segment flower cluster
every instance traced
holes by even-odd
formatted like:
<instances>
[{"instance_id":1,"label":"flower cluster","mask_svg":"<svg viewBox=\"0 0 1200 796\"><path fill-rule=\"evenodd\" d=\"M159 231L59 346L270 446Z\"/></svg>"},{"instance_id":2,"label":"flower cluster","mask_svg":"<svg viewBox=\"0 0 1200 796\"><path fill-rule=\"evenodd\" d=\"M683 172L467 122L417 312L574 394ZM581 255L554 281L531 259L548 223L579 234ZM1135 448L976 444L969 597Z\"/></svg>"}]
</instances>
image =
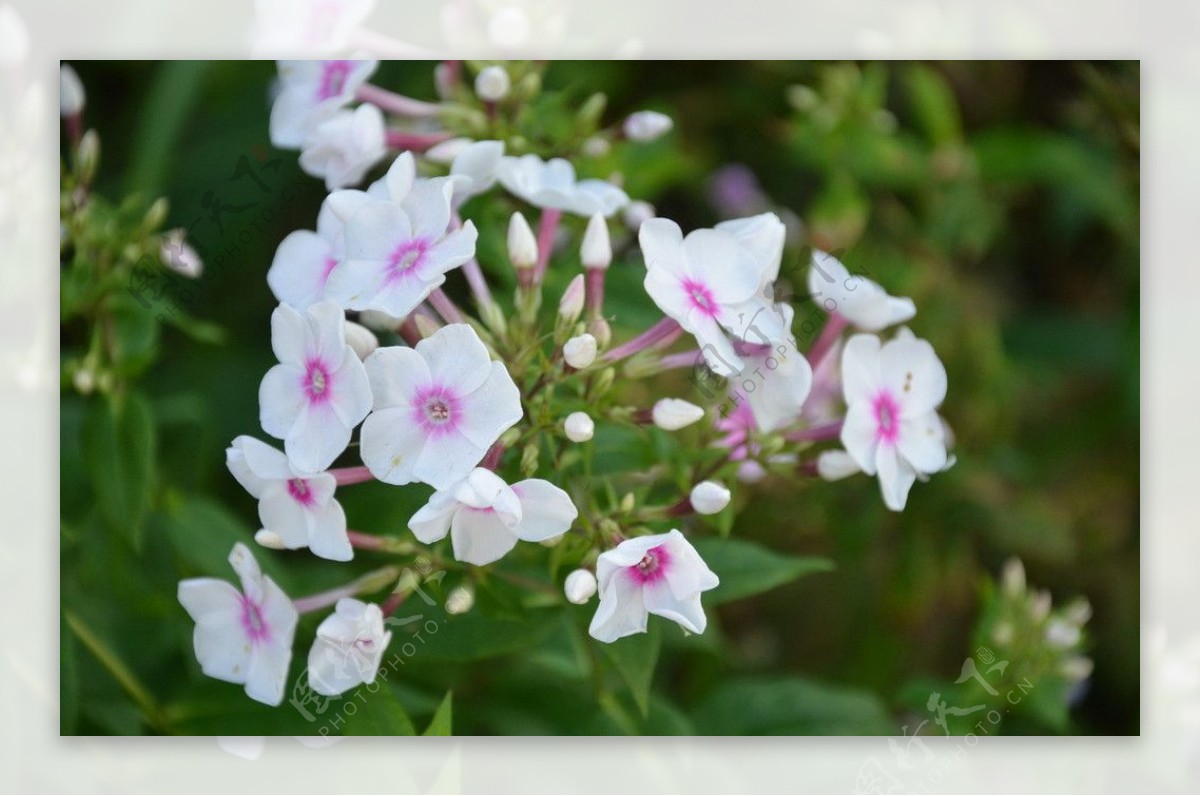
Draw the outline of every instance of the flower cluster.
<instances>
[{"instance_id":1,"label":"flower cluster","mask_svg":"<svg viewBox=\"0 0 1200 796\"><path fill-rule=\"evenodd\" d=\"M949 466L946 429L937 411L946 393L946 374L930 345L903 328L885 342L873 333L912 318L915 308L818 251L812 263L811 297L830 314L824 333L804 354L792 329L796 309L776 299L786 231L778 215L765 213L687 232L628 196L613 179L580 178L572 161L510 150L515 141L467 137L472 117L450 100L432 104L397 95L366 82L378 66L374 61L283 62L270 128L275 145L301 149L300 164L330 188L312 230L294 231L281 242L265 278L279 303L270 320L274 358L259 387L260 425L283 449L240 435L226 452L229 471L259 503L259 545L345 562L361 549L403 556L418 551L464 578L446 605L452 615L472 608L473 578L509 555L528 555L570 539L552 574L567 564L558 599L581 605L600 595L588 632L602 643L645 631L650 613L702 634L707 623L701 597L721 582L693 544L685 517L723 515L735 499L721 475L753 480L777 469L834 477L859 471L878 476L887 506L900 510L913 483ZM178 597L196 621L195 650L205 674L242 684L255 700L280 703L299 613L334 608L318 628L308 659L308 681L318 693L337 694L371 679L391 638L384 621L404 597L399 590L380 605L358 600L386 586L376 577L361 578L338 590L290 601L240 544L230 557L244 590L210 579L184 581ZM656 434L689 430L696 462L685 490L661 504L662 486L617 497L611 483L594 483L586 463L610 427ZM414 541L349 529L335 490L365 481L429 490L428 500L407 522ZM663 318L631 339L615 343L603 296L617 238L644 261L644 288ZM525 85L496 65L479 68L472 87L485 121L520 99ZM642 111L591 137L588 146L636 145L669 132L670 118ZM466 211L496 187L540 214L536 233L520 210L510 214L506 234ZM658 376L674 368L691 368L713 411L655 388ZM579 275L553 273L551 262L579 224ZM625 406L620 387L637 379L656 400L649 406ZM560 277L567 286L553 314L540 312L546 286ZM517 286L510 308L492 294L505 268ZM483 257L483 236L495 235L509 262ZM466 289L475 312L463 308L443 287ZM385 172L365 188L356 187L394 151ZM808 456L813 444L837 439L843 448ZM684 335L695 337L695 349L666 351ZM839 337L850 325L861 331L842 345Z\"/></svg>"}]
</instances>

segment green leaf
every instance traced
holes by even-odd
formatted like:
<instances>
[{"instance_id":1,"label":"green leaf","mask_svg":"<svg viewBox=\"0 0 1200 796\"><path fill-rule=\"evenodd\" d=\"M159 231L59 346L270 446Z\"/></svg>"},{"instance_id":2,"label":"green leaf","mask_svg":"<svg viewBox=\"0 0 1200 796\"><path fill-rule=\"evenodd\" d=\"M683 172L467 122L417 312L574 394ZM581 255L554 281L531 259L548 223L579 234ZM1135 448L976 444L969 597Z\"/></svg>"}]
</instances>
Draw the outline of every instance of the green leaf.
<instances>
[{"instance_id":1,"label":"green leaf","mask_svg":"<svg viewBox=\"0 0 1200 796\"><path fill-rule=\"evenodd\" d=\"M416 736L415 728L394 693L387 687L382 684L372 694L361 688L362 697L354 696L355 701L341 707L342 713L345 717L343 735L394 736ZM357 708L352 712L348 710L349 704L357 704Z\"/></svg>"},{"instance_id":2,"label":"green leaf","mask_svg":"<svg viewBox=\"0 0 1200 796\"><path fill-rule=\"evenodd\" d=\"M926 65L912 64L905 74L905 82L911 107L917 123L923 130L930 141L936 145L944 145L962 140L962 133L957 101L953 91L943 76Z\"/></svg>"},{"instance_id":3,"label":"green leaf","mask_svg":"<svg viewBox=\"0 0 1200 796\"><path fill-rule=\"evenodd\" d=\"M661 636L657 623L651 623L646 633L623 638L609 644L602 644L601 648L627 685L643 718L648 714L650 691L661 644Z\"/></svg>"},{"instance_id":4,"label":"green leaf","mask_svg":"<svg viewBox=\"0 0 1200 796\"><path fill-rule=\"evenodd\" d=\"M448 691L446 695L423 734L425 736L449 736L453 734L452 729L452 692Z\"/></svg>"},{"instance_id":5,"label":"green leaf","mask_svg":"<svg viewBox=\"0 0 1200 796\"><path fill-rule=\"evenodd\" d=\"M169 538L171 546L184 562L183 573L217 577L229 577L231 573L227 559L235 543L242 542L254 549L252 533L241 520L215 501L203 498L192 498L173 506L168 514L155 514L153 525ZM255 556L262 568L286 589L289 584L272 557L255 550Z\"/></svg>"},{"instance_id":6,"label":"green leaf","mask_svg":"<svg viewBox=\"0 0 1200 796\"><path fill-rule=\"evenodd\" d=\"M899 728L877 696L870 692L798 678L749 678L725 682L692 712L696 733L705 735L895 735Z\"/></svg>"},{"instance_id":7,"label":"green leaf","mask_svg":"<svg viewBox=\"0 0 1200 796\"><path fill-rule=\"evenodd\" d=\"M135 392L122 396L106 396L93 401L84 420L82 445L87 473L103 517L112 529L126 534L135 549L140 547L143 520L150 503L153 464L156 446L154 422L146 401Z\"/></svg>"},{"instance_id":8,"label":"green leaf","mask_svg":"<svg viewBox=\"0 0 1200 796\"><path fill-rule=\"evenodd\" d=\"M463 615L429 619L436 608L422 616L422 623L413 623L414 627L428 628L428 621L436 621L439 629L434 633L423 632L424 641L419 644L417 654L422 658L457 661L478 660L508 654L539 643L555 625L558 612L550 611L531 612L524 621L491 618L477 611ZM406 640L402 632L397 634L401 643Z\"/></svg>"},{"instance_id":9,"label":"green leaf","mask_svg":"<svg viewBox=\"0 0 1200 796\"><path fill-rule=\"evenodd\" d=\"M798 557L779 554L756 543L734 538L722 539L707 537L694 540L693 544L701 556L721 581L718 587L705 595L704 600L707 605L717 605L755 595L788 583L810 573L831 571L834 565L830 560L818 557Z\"/></svg>"},{"instance_id":10,"label":"green leaf","mask_svg":"<svg viewBox=\"0 0 1200 796\"><path fill-rule=\"evenodd\" d=\"M176 313L170 313L163 317L165 322L173 326L195 341L215 345L223 344L227 339L226 330L217 324L197 319L181 311Z\"/></svg>"}]
</instances>

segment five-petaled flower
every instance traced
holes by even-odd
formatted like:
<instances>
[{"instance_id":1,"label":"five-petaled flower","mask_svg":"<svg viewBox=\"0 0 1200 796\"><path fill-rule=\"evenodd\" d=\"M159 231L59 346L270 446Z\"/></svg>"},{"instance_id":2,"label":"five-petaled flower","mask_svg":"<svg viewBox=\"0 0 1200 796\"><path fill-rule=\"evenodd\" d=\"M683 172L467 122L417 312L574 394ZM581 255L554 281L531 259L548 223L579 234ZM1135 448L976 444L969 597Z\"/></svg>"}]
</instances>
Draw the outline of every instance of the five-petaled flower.
<instances>
[{"instance_id":1,"label":"five-petaled flower","mask_svg":"<svg viewBox=\"0 0 1200 796\"><path fill-rule=\"evenodd\" d=\"M501 433L516 423L523 414L519 392L504 364L492 360L476 332L466 324L450 324L411 347L386 347L378 349L365 362L374 399L373 410L362 427L362 459L374 476L387 483L402 484L420 481L446 491L468 476Z\"/></svg>"},{"instance_id":2,"label":"five-petaled flower","mask_svg":"<svg viewBox=\"0 0 1200 796\"><path fill-rule=\"evenodd\" d=\"M362 683L373 683L383 655L393 635L385 630L383 613L378 605L365 603L354 598L342 598L336 603L335 612L322 621L317 630L315 640L308 657L308 681L313 690L327 696L336 696Z\"/></svg>"},{"instance_id":3,"label":"five-petaled flower","mask_svg":"<svg viewBox=\"0 0 1200 796\"><path fill-rule=\"evenodd\" d=\"M377 60L291 60L279 62L279 91L271 111L269 131L272 144L283 149L301 149L308 135L320 124L352 100L358 87L366 81L379 65Z\"/></svg>"},{"instance_id":4,"label":"five-petaled flower","mask_svg":"<svg viewBox=\"0 0 1200 796\"><path fill-rule=\"evenodd\" d=\"M316 556L337 561L352 560L353 551L347 536L347 523L343 509L334 497L336 479L328 473L310 475L298 472L282 452L252 437L238 436L226 452L228 469L245 489L259 501L259 515L263 530L276 535L285 549L309 548Z\"/></svg>"},{"instance_id":5,"label":"five-petaled flower","mask_svg":"<svg viewBox=\"0 0 1200 796\"><path fill-rule=\"evenodd\" d=\"M352 110L343 109L322 120L306 135L299 161L301 168L310 175L324 179L328 190L333 190L361 182L367 172L387 154L384 116L377 106L365 103Z\"/></svg>"},{"instance_id":6,"label":"five-petaled flower","mask_svg":"<svg viewBox=\"0 0 1200 796\"><path fill-rule=\"evenodd\" d=\"M540 542L565 533L579 513L565 491L543 479L526 479L510 486L492 471L476 467L467 478L450 489L436 492L424 506L409 520L409 526L418 540L425 544L432 544L450 533L455 559L480 566L496 562L512 549L518 541Z\"/></svg>"},{"instance_id":7,"label":"five-petaled flower","mask_svg":"<svg viewBox=\"0 0 1200 796\"><path fill-rule=\"evenodd\" d=\"M626 539L615 548L600 554L597 563L600 603L588 632L599 641L612 642L620 638L645 631L649 612L671 620L693 633L702 633L707 625L701 602L701 593L719 586L719 581L687 539L676 529L668 533Z\"/></svg>"},{"instance_id":8,"label":"five-petaled flower","mask_svg":"<svg viewBox=\"0 0 1200 796\"><path fill-rule=\"evenodd\" d=\"M861 330L874 332L909 320L916 315L915 305L911 299L890 296L879 284L865 277L851 274L838 259L824 252L814 251L809 274L809 289L812 300L830 313L836 313Z\"/></svg>"},{"instance_id":9,"label":"five-petaled flower","mask_svg":"<svg viewBox=\"0 0 1200 796\"><path fill-rule=\"evenodd\" d=\"M280 363L269 370L262 380L259 392L261 425L267 433L284 441L287 457L296 470L303 473L318 473L328 468L349 443L352 429L365 418L371 407L370 387L363 364L345 340L345 321L343 311L333 302L325 301L309 307L303 314L285 304L277 307L272 316L272 347Z\"/></svg>"},{"instance_id":10,"label":"five-petaled flower","mask_svg":"<svg viewBox=\"0 0 1200 796\"><path fill-rule=\"evenodd\" d=\"M279 302L287 304L298 310L303 310L323 299L328 277L344 256L344 224L330 201L323 203L317 219L316 230L295 230L285 237L278 247L267 275L268 285Z\"/></svg>"},{"instance_id":11,"label":"five-petaled flower","mask_svg":"<svg viewBox=\"0 0 1200 796\"><path fill-rule=\"evenodd\" d=\"M536 155L528 154L521 157L509 156L502 158L497 171L498 180L509 192L538 207L567 212L586 217L599 213L608 218L629 203L629 197L621 189L604 180L592 179L577 180L574 168L569 161L559 158L544 161Z\"/></svg>"},{"instance_id":12,"label":"five-petaled flower","mask_svg":"<svg viewBox=\"0 0 1200 796\"><path fill-rule=\"evenodd\" d=\"M847 341L842 360L843 388L848 410L841 433L841 440L847 452L862 471L870 475L878 474L884 501L895 512L903 509L910 489L916 479L942 470L947 464L945 429L937 411L947 392L947 377L945 369L928 342L916 338L905 328L894 339L882 344L877 336L866 334L855 335Z\"/></svg>"},{"instance_id":13,"label":"five-petaled flower","mask_svg":"<svg viewBox=\"0 0 1200 796\"><path fill-rule=\"evenodd\" d=\"M298 613L292 602L274 581L263 575L247 546L237 542L230 553L229 562L241 581L241 592L225 581L213 578L197 578L180 581L177 598L196 623L193 639L195 654L205 675L232 683L244 684L246 694L257 701L270 705L279 705L283 697Z\"/></svg>"}]
</instances>

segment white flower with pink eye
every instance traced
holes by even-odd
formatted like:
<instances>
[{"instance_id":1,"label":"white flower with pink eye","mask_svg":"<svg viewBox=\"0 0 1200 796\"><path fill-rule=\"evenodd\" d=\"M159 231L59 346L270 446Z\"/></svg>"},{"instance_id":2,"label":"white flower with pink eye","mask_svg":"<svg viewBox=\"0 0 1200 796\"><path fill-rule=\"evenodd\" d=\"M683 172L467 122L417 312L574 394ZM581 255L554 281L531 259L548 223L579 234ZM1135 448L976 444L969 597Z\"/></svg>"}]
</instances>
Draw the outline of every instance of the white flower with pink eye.
<instances>
[{"instance_id":1,"label":"white flower with pink eye","mask_svg":"<svg viewBox=\"0 0 1200 796\"><path fill-rule=\"evenodd\" d=\"M609 643L626 636L646 631L648 614L654 614L674 621L692 633L702 633L707 625L701 602L700 594L719 585L719 580L700 557L696 550L677 529L668 533L625 540L615 548L600 555L597 562L600 604L589 628L590 635L600 641Z\"/></svg>"},{"instance_id":2,"label":"white flower with pink eye","mask_svg":"<svg viewBox=\"0 0 1200 796\"><path fill-rule=\"evenodd\" d=\"M328 473L309 475L297 472L284 453L252 437L238 436L226 451L227 467L242 486L259 501L259 515L263 530L276 536L284 549L309 548L315 555L334 561L349 561L354 557L347 534L347 523L343 509L333 496L336 488L336 479Z\"/></svg>"},{"instance_id":3,"label":"white flower with pink eye","mask_svg":"<svg viewBox=\"0 0 1200 796\"><path fill-rule=\"evenodd\" d=\"M296 230L285 237L278 247L267 275L267 283L278 301L299 310L303 310L323 299L328 278L344 256L344 224L329 198L323 203L317 219L316 231Z\"/></svg>"},{"instance_id":4,"label":"white flower with pink eye","mask_svg":"<svg viewBox=\"0 0 1200 796\"><path fill-rule=\"evenodd\" d=\"M385 347L376 350L365 362L375 406L362 427L362 459L376 479L397 485L420 481L442 490L449 490L471 473L500 434L517 422L523 414L519 391L502 362L492 361L475 331L466 324L449 324L413 347Z\"/></svg>"},{"instance_id":5,"label":"white flower with pink eye","mask_svg":"<svg viewBox=\"0 0 1200 796\"><path fill-rule=\"evenodd\" d=\"M906 328L894 339L882 344L877 336L865 334L854 335L847 343L842 358L843 391L848 408L840 438L847 452L861 470L870 475L878 475L884 500L888 508L898 512L904 508L909 490L916 479L942 470L947 464L945 429L937 410L946 395L947 377L945 369L929 342L915 338Z\"/></svg>"},{"instance_id":6,"label":"white flower with pink eye","mask_svg":"<svg viewBox=\"0 0 1200 796\"><path fill-rule=\"evenodd\" d=\"M468 477L451 489L436 492L408 523L418 541L430 545L450 533L455 559L480 566L495 562L515 547L517 541L540 542L566 533L579 513L565 491L543 479L526 479L510 486L489 469L475 468Z\"/></svg>"},{"instance_id":7,"label":"white flower with pink eye","mask_svg":"<svg viewBox=\"0 0 1200 796\"><path fill-rule=\"evenodd\" d=\"M379 606L362 602L352 598L342 598L336 604L335 611L318 625L315 639L308 656L308 680L312 689L322 695L337 696L358 685L373 683L392 634L385 630L383 613Z\"/></svg>"},{"instance_id":8,"label":"white flower with pink eye","mask_svg":"<svg viewBox=\"0 0 1200 796\"><path fill-rule=\"evenodd\" d=\"M324 301L308 308L303 314L285 304L278 306L272 315L272 347L280 363L268 370L259 388L260 418L265 433L283 440L287 457L294 468L300 473L318 473L327 469L349 444L352 429L371 411L370 387L363 364L345 340L345 319L342 310L334 302Z\"/></svg>"},{"instance_id":9,"label":"white flower with pink eye","mask_svg":"<svg viewBox=\"0 0 1200 796\"><path fill-rule=\"evenodd\" d=\"M254 700L270 705L280 705L284 693L298 613L291 600L269 577L264 576L249 549L241 543L236 543L230 553L229 562L241 581L241 592L225 581L213 578L197 578L180 581L178 588L178 600L196 623L193 639L195 654L205 675L231 683L244 684L246 694Z\"/></svg>"},{"instance_id":10,"label":"white flower with pink eye","mask_svg":"<svg viewBox=\"0 0 1200 796\"><path fill-rule=\"evenodd\" d=\"M839 314L857 328L873 332L910 320L917 313L912 299L892 297L879 284L862 276L852 275L838 259L824 252L814 250L809 275L809 290L812 300L827 312Z\"/></svg>"},{"instance_id":11,"label":"white flower with pink eye","mask_svg":"<svg viewBox=\"0 0 1200 796\"><path fill-rule=\"evenodd\" d=\"M606 181L595 179L577 180L574 168L569 161L559 158L544 161L536 155L528 154L521 157L507 156L502 158L497 171L498 180L509 192L538 207L567 212L586 217L599 213L608 218L629 203L629 198L621 189Z\"/></svg>"},{"instance_id":12,"label":"white flower with pink eye","mask_svg":"<svg viewBox=\"0 0 1200 796\"><path fill-rule=\"evenodd\" d=\"M365 103L352 110L341 109L320 122L306 135L299 161L301 168L310 175L324 179L327 188L331 191L361 182L368 171L384 158L387 153L384 117L377 106Z\"/></svg>"},{"instance_id":13,"label":"white flower with pink eye","mask_svg":"<svg viewBox=\"0 0 1200 796\"><path fill-rule=\"evenodd\" d=\"M417 183L400 199L367 199L354 211L346 227L346 259L331 272L325 294L350 310L379 310L398 317L406 316L445 281L445 273L474 257L477 231L469 220L460 229L450 230L452 181L448 178L437 178Z\"/></svg>"},{"instance_id":14,"label":"white flower with pink eye","mask_svg":"<svg viewBox=\"0 0 1200 796\"><path fill-rule=\"evenodd\" d=\"M255 0L256 15L255 36L252 49L256 57L276 57L280 55L313 56L332 54L347 47L351 37L375 6L375 0Z\"/></svg>"},{"instance_id":15,"label":"white flower with pink eye","mask_svg":"<svg viewBox=\"0 0 1200 796\"><path fill-rule=\"evenodd\" d=\"M646 262L645 288L660 309L697 338L707 365L721 376L731 376L743 370L745 365L729 336L757 343L780 339L784 333L782 319L763 295L762 286L777 265L762 257L733 233L726 230L706 229L694 230L685 239L678 225L668 219L654 218L643 223L639 232L639 240Z\"/></svg>"},{"instance_id":16,"label":"white flower with pink eye","mask_svg":"<svg viewBox=\"0 0 1200 796\"><path fill-rule=\"evenodd\" d=\"M379 65L377 60L323 60L319 61L293 60L279 62L279 91L271 110L269 131L272 144L282 149L300 149L316 126L352 100L358 87L366 81Z\"/></svg>"}]
</instances>

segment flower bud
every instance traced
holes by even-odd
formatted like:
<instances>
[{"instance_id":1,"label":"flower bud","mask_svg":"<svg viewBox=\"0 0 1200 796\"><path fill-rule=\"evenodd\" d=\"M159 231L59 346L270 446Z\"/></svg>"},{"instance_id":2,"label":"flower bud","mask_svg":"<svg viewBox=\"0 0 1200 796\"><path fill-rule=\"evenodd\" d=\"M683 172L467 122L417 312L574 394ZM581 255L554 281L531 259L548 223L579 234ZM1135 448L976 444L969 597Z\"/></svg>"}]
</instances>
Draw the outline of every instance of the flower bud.
<instances>
[{"instance_id":1,"label":"flower bud","mask_svg":"<svg viewBox=\"0 0 1200 796\"><path fill-rule=\"evenodd\" d=\"M1013 598L1022 594L1026 587L1026 581L1024 568L1020 560L1016 558L1011 558L1006 563L1003 570L1001 580L1003 593L1008 597Z\"/></svg>"},{"instance_id":2,"label":"flower bud","mask_svg":"<svg viewBox=\"0 0 1200 796\"><path fill-rule=\"evenodd\" d=\"M622 215L625 223L629 230L636 233L644 222L655 217L656 213L654 206L648 202L641 200L636 200L629 203L625 208Z\"/></svg>"},{"instance_id":3,"label":"flower bud","mask_svg":"<svg viewBox=\"0 0 1200 796\"><path fill-rule=\"evenodd\" d=\"M497 102L502 100L508 95L511 88L511 79L506 69L502 66L493 65L485 68L478 73L475 82L475 91L480 100L487 102Z\"/></svg>"},{"instance_id":4,"label":"flower bud","mask_svg":"<svg viewBox=\"0 0 1200 796\"><path fill-rule=\"evenodd\" d=\"M861 471L854 459L845 450L829 450L821 453L817 460L817 473L823 479L829 481L836 481Z\"/></svg>"},{"instance_id":5,"label":"flower bud","mask_svg":"<svg viewBox=\"0 0 1200 796\"><path fill-rule=\"evenodd\" d=\"M475 599L474 589L468 585L455 587L446 598L445 609L448 614L454 615L458 615L466 613L473 607Z\"/></svg>"},{"instance_id":6,"label":"flower bud","mask_svg":"<svg viewBox=\"0 0 1200 796\"><path fill-rule=\"evenodd\" d=\"M1074 646L1080 641L1081 635L1080 628L1063 619L1055 618L1048 622L1045 631L1045 640L1052 647L1058 649L1068 649Z\"/></svg>"},{"instance_id":7,"label":"flower bud","mask_svg":"<svg viewBox=\"0 0 1200 796\"><path fill-rule=\"evenodd\" d=\"M751 484L761 481L767 474L765 468L757 461L748 458L740 463L736 472L736 476L739 482Z\"/></svg>"},{"instance_id":8,"label":"flower bud","mask_svg":"<svg viewBox=\"0 0 1200 796\"><path fill-rule=\"evenodd\" d=\"M665 398L656 402L652 410L652 418L654 425L664 430L671 431L679 430L696 422L703 418L705 413L704 409L685 400L673 398Z\"/></svg>"},{"instance_id":9,"label":"flower bud","mask_svg":"<svg viewBox=\"0 0 1200 796\"><path fill-rule=\"evenodd\" d=\"M606 394L611 388L615 380L616 370L612 367L607 367L600 372L594 379L592 383L592 394L595 396L601 396Z\"/></svg>"},{"instance_id":10,"label":"flower bud","mask_svg":"<svg viewBox=\"0 0 1200 796\"><path fill-rule=\"evenodd\" d=\"M593 573L585 569L576 569L567 576L564 586L564 592L568 601L577 605L586 604L595 594L597 590L597 580Z\"/></svg>"},{"instance_id":11,"label":"flower bud","mask_svg":"<svg viewBox=\"0 0 1200 796\"><path fill-rule=\"evenodd\" d=\"M450 165L456 156L462 152L465 148L474 142L472 138L462 137L457 137L436 144L425 152L425 158L432 162L444 165Z\"/></svg>"},{"instance_id":12,"label":"flower bud","mask_svg":"<svg viewBox=\"0 0 1200 796\"><path fill-rule=\"evenodd\" d=\"M1065 619L1080 628L1089 621L1092 615L1092 609L1088 600L1082 596L1071 601L1065 608Z\"/></svg>"},{"instance_id":13,"label":"flower bud","mask_svg":"<svg viewBox=\"0 0 1200 796\"><path fill-rule=\"evenodd\" d=\"M563 347L563 356L565 361L569 366L578 370L588 367L595 361L597 353L597 341L591 334L585 333L568 340Z\"/></svg>"},{"instance_id":14,"label":"flower bud","mask_svg":"<svg viewBox=\"0 0 1200 796\"><path fill-rule=\"evenodd\" d=\"M585 300L585 287L583 274L579 274L574 277L565 289L559 304L558 315L561 322L565 325L573 324L581 315Z\"/></svg>"},{"instance_id":15,"label":"flower bud","mask_svg":"<svg viewBox=\"0 0 1200 796\"><path fill-rule=\"evenodd\" d=\"M673 126L673 120L665 114L659 112L646 110L633 113L626 118L623 124L623 130L626 137L632 141L643 142L652 141L669 132Z\"/></svg>"},{"instance_id":16,"label":"flower bud","mask_svg":"<svg viewBox=\"0 0 1200 796\"><path fill-rule=\"evenodd\" d=\"M1052 607L1052 598L1049 592L1045 590L1041 590L1035 594L1030 604L1029 613L1030 617L1035 623L1039 623L1045 620L1048 616Z\"/></svg>"},{"instance_id":17,"label":"flower bud","mask_svg":"<svg viewBox=\"0 0 1200 796\"><path fill-rule=\"evenodd\" d=\"M607 155L611 150L611 144L607 139L599 135L588 138L583 144L582 149L583 154L588 157L597 158Z\"/></svg>"},{"instance_id":18,"label":"flower bud","mask_svg":"<svg viewBox=\"0 0 1200 796\"><path fill-rule=\"evenodd\" d=\"M1060 671L1065 678L1073 682L1081 682L1091 676L1093 669L1093 663L1091 659L1084 656L1072 656L1063 661L1060 667Z\"/></svg>"},{"instance_id":19,"label":"flower bud","mask_svg":"<svg viewBox=\"0 0 1200 796\"><path fill-rule=\"evenodd\" d=\"M160 197L151 204L142 220L141 229L147 232L152 232L157 230L165 220L169 209L169 201L164 197Z\"/></svg>"},{"instance_id":20,"label":"flower bud","mask_svg":"<svg viewBox=\"0 0 1200 796\"><path fill-rule=\"evenodd\" d=\"M610 344L612 336L611 328L607 320L602 317L597 317L588 322L587 331L595 337L599 346L604 349Z\"/></svg>"},{"instance_id":21,"label":"flower bud","mask_svg":"<svg viewBox=\"0 0 1200 796\"><path fill-rule=\"evenodd\" d=\"M83 85L75 70L69 64L62 64L60 70L60 112L62 117L69 117L78 115L84 110L86 96Z\"/></svg>"},{"instance_id":22,"label":"flower bud","mask_svg":"<svg viewBox=\"0 0 1200 796\"><path fill-rule=\"evenodd\" d=\"M75 388L80 394L87 395L93 392L96 387L96 378L94 373L90 368L85 365L77 370L73 377L73 383Z\"/></svg>"},{"instance_id":23,"label":"flower bud","mask_svg":"<svg viewBox=\"0 0 1200 796\"><path fill-rule=\"evenodd\" d=\"M513 212L508 229L507 243L509 260L516 269L528 269L535 267L538 257L538 250L536 237L524 216L519 212Z\"/></svg>"},{"instance_id":24,"label":"flower bud","mask_svg":"<svg viewBox=\"0 0 1200 796\"><path fill-rule=\"evenodd\" d=\"M633 492L627 492L622 498L619 505L619 511L624 514L629 514L634 510L636 503L636 499Z\"/></svg>"},{"instance_id":25,"label":"flower bud","mask_svg":"<svg viewBox=\"0 0 1200 796\"><path fill-rule=\"evenodd\" d=\"M596 213L590 219L581 246L581 261L585 268L594 269L608 269L612 259L612 251L607 223L602 214Z\"/></svg>"},{"instance_id":26,"label":"flower bud","mask_svg":"<svg viewBox=\"0 0 1200 796\"><path fill-rule=\"evenodd\" d=\"M368 328L378 332L396 332L403 321L403 318L399 318L379 310L365 310L359 313L358 319L360 323Z\"/></svg>"},{"instance_id":27,"label":"flower bud","mask_svg":"<svg viewBox=\"0 0 1200 796\"><path fill-rule=\"evenodd\" d=\"M99 137L95 130L88 130L82 136L76 152L76 163L78 175L81 182L89 185L98 168L100 155L100 142Z\"/></svg>"},{"instance_id":28,"label":"flower bud","mask_svg":"<svg viewBox=\"0 0 1200 796\"><path fill-rule=\"evenodd\" d=\"M199 277L203 271L203 263L196 251L185 240L185 231L181 229L175 229L163 236L160 248L160 260L170 269L188 278L194 279Z\"/></svg>"},{"instance_id":29,"label":"flower bud","mask_svg":"<svg viewBox=\"0 0 1200 796\"><path fill-rule=\"evenodd\" d=\"M378 339L374 333L361 324L347 320L345 324L345 336L346 342L354 351L360 360L365 360L372 352L378 348Z\"/></svg>"},{"instance_id":30,"label":"flower bud","mask_svg":"<svg viewBox=\"0 0 1200 796\"><path fill-rule=\"evenodd\" d=\"M715 481L702 481L694 486L690 495L690 501L693 508L697 513L704 515L711 515L722 511L729 503L731 499L731 491Z\"/></svg>"},{"instance_id":31,"label":"flower bud","mask_svg":"<svg viewBox=\"0 0 1200 796\"><path fill-rule=\"evenodd\" d=\"M593 419L585 412L577 411L568 415L564 422L564 431L568 439L577 443L583 443L593 438L595 428Z\"/></svg>"},{"instance_id":32,"label":"flower bud","mask_svg":"<svg viewBox=\"0 0 1200 796\"><path fill-rule=\"evenodd\" d=\"M283 539L277 533L264 529L260 529L255 534L254 539L261 546L269 549L280 550L286 549Z\"/></svg>"}]
</instances>

